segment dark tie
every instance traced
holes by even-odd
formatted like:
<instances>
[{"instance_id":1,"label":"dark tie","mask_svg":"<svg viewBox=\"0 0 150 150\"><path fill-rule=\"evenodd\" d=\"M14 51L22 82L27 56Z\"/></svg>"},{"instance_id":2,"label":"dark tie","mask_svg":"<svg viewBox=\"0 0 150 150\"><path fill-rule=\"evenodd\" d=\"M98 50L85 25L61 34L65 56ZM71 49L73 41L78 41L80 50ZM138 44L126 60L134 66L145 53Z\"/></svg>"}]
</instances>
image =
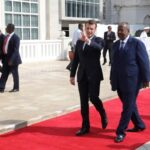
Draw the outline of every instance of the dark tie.
<instances>
[{"instance_id":1,"label":"dark tie","mask_svg":"<svg viewBox=\"0 0 150 150\"><path fill-rule=\"evenodd\" d=\"M122 40L120 46L119 50L122 51L124 50L124 42Z\"/></svg>"}]
</instances>

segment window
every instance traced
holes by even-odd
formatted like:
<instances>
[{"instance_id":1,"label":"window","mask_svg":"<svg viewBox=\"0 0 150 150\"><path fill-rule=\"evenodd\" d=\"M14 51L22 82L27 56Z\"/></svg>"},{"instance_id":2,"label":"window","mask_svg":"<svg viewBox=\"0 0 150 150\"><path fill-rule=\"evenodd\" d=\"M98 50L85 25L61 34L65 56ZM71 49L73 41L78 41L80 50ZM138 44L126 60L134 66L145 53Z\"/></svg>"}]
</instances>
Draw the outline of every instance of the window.
<instances>
[{"instance_id":1,"label":"window","mask_svg":"<svg viewBox=\"0 0 150 150\"><path fill-rule=\"evenodd\" d=\"M28 28L24 28L23 31L23 39L28 40L30 37L30 29Z\"/></svg>"},{"instance_id":2,"label":"window","mask_svg":"<svg viewBox=\"0 0 150 150\"><path fill-rule=\"evenodd\" d=\"M38 17L37 16L33 16L32 14L31 19L31 26L33 27L37 27L38 25Z\"/></svg>"},{"instance_id":3,"label":"window","mask_svg":"<svg viewBox=\"0 0 150 150\"><path fill-rule=\"evenodd\" d=\"M38 29L34 28L32 28L31 31L32 35L31 39L37 39L38 37Z\"/></svg>"},{"instance_id":4,"label":"window","mask_svg":"<svg viewBox=\"0 0 150 150\"><path fill-rule=\"evenodd\" d=\"M71 17L86 18L84 17L89 18L94 18L99 19L99 14L100 4L100 0L65 0L65 13L66 17Z\"/></svg>"},{"instance_id":5,"label":"window","mask_svg":"<svg viewBox=\"0 0 150 150\"><path fill-rule=\"evenodd\" d=\"M14 12L21 12L21 3L19 2L14 2L13 7Z\"/></svg>"},{"instance_id":6,"label":"window","mask_svg":"<svg viewBox=\"0 0 150 150\"><path fill-rule=\"evenodd\" d=\"M38 13L38 5L36 4L31 4L31 13Z\"/></svg>"},{"instance_id":7,"label":"window","mask_svg":"<svg viewBox=\"0 0 150 150\"><path fill-rule=\"evenodd\" d=\"M38 35L39 29L39 18L38 9L39 5L38 0L4 0L5 8L4 6L5 12L5 25L7 26L8 23L13 23L15 26L15 32L18 34L20 38L24 40L37 39L39 38L39 33Z\"/></svg>"},{"instance_id":8,"label":"window","mask_svg":"<svg viewBox=\"0 0 150 150\"><path fill-rule=\"evenodd\" d=\"M6 14L5 17L5 23L7 24L12 22L12 14Z\"/></svg>"},{"instance_id":9,"label":"window","mask_svg":"<svg viewBox=\"0 0 150 150\"><path fill-rule=\"evenodd\" d=\"M12 2L10 1L5 1L5 10L8 11L12 11Z\"/></svg>"},{"instance_id":10,"label":"window","mask_svg":"<svg viewBox=\"0 0 150 150\"><path fill-rule=\"evenodd\" d=\"M21 15L14 15L14 21L16 26L21 26Z\"/></svg>"},{"instance_id":11,"label":"window","mask_svg":"<svg viewBox=\"0 0 150 150\"><path fill-rule=\"evenodd\" d=\"M30 16L28 15L23 15L23 25L27 27L28 26L29 28L30 24Z\"/></svg>"},{"instance_id":12,"label":"window","mask_svg":"<svg viewBox=\"0 0 150 150\"><path fill-rule=\"evenodd\" d=\"M28 3L22 3L22 11L25 12L30 13L30 4Z\"/></svg>"}]
</instances>

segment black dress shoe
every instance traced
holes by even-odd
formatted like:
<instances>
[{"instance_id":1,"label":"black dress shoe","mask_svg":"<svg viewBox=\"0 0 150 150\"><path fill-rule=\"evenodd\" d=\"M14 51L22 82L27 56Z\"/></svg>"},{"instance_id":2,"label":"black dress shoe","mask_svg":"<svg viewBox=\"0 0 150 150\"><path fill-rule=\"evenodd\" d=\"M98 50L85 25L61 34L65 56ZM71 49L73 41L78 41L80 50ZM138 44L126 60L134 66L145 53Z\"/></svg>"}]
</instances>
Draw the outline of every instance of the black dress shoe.
<instances>
[{"instance_id":1,"label":"black dress shoe","mask_svg":"<svg viewBox=\"0 0 150 150\"><path fill-rule=\"evenodd\" d=\"M129 129L125 130L128 132L139 132L145 130L145 128L141 128L136 127Z\"/></svg>"},{"instance_id":2,"label":"black dress shoe","mask_svg":"<svg viewBox=\"0 0 150 150\"><path fill-rule=\"evenodd\" d=\"M101 123L102 121L102 129L106 129L106 128L108 124L108 120L106 116L104 119L102 119Z\"/></svg>"},{"instance_id":3,"label":"black dress shoe","mask_svg":"<svg viewBox=\"0 0 150 150\"><path fill-rule=\"evenodd\" d=\"M125 135L119 134L121 135L117 135L114 141L117 143L119 143L123 141L125 137Z\"/></svg>"},{"instance_id":4,"label":"black dress shoe","mask_svg":"<svg viewBox=\"0 0 150 150\"><path fill-rule=\"evenodd\" d=\"M13 89L8 92L18 92L20 90L18 89Z\"/></svg>"},{"instance_id":5,"label":"black dress shoe","mask_svg":"<svg viewBox=\"0 0 150 150\"><path fill-rule=\"evenodd\" d=\"M81 128L80 130L76 132L76 136L81 136L85 134L89 133L89 128Z\"/></svg>"}]
</instances>

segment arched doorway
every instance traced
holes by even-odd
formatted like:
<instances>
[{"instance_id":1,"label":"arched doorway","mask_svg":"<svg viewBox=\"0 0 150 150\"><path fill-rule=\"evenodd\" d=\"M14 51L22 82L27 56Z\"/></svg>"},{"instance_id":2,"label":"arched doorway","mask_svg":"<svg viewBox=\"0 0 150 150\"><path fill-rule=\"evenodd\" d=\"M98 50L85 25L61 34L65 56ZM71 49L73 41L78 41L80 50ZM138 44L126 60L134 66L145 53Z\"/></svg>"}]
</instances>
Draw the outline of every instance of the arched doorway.
<instances>
[{"instance_id":1,"label":"arched doorway","mask_svg":"<svg viewBox=\"0 0 150 150\"><path fill-rule=\"evenodd\" d=\"M146 15L144 18L143 24L148 25L150 25L150 15Z\"/></svg>"}]
</instances>

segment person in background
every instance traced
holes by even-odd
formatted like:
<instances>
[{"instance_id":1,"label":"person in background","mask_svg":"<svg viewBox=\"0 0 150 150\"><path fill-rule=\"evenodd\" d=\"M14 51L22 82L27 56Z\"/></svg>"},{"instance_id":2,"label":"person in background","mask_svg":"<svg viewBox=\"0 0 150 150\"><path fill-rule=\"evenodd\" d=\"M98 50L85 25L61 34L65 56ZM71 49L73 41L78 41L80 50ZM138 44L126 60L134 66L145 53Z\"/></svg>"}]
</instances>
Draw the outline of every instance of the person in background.
<instances>
[{"instance_id":1,"label":"person in background","mask_svg":"<svg viewBox=\"0 0 150 150\"><path fill-rule=\"evenodd\" d=\"M0 60L2 64L3 49L3 44L5 36L2 32L0 29ZM2 66L0 66L0 72L2 72Z\"/></svg>"},{"instance_id":2,"label":"person in background","mask_svg":"<svg viewBox=\"0 0 150 150\"><path fill-rule=\"evenodd\" d=\"M18 65L22 63L21 58L19 53L20 39L14 32L15 28L14 24L8 24L6 28L6 32L8 33L5 37L3 44L3 61L3 65L2 74L0 78L0 91L1 93L4 92L6 82L8 78L10 72L11 73L12 73L14 85L12 90L9 91L11 92L15 92L19 91L19 80Z\"/></svg>"},{"instance_id":3,"label":"person in background","mask_svg":"<svg viewBox=\"0 0 150 150\"><path fill-rule=\"evenodd\" d=\"M105 110L103 106L103 104L99 97L100 85L101 80L103 80L103 75L100 63L100 57L101 51L104 46L104 41L100 37L96 37L95 34L97 26L97 25L96 21L92 20L90 20L85 23L85 31L86 35L82 34L82 35L81 39L77 41L75 49L75 55L71 69L70 76L70 83L75 86L75 77L77 69L78 67L77 79L79 92L80 96L81 112L82 119L82 123L81 130L77 131L76 135L79 136L89 133L90 128L89 113L89 99L94 105L96 109L101 117L102 128L105 129L107 126L108 122Z\"/></svg>"},{"instance_id":4,"label":"person in background","mask_svg":"<svg viewBox=\"0 0 150 150\"><path fill-rule=\"evenodd\" d=\"M78 25L78 29L77 29L74 31L72 40L71 45L71 51L73 51L74 53L75 49L75 48L77 40L79 40L81 38L81 34L83 31L83 24L79 23ZM71 62L67 65L66 70L67 68L70 72L72 64L72 60L69 61Z\"/></svg>"},{"instance_id":5,"label":"person in background","mask_svg":"<svg viewBox=\"0 0 150 150\"><path fill-rule=\"evenodd\" d=\"M147 46L149 45L148 42L149 42L148 39L148 32L150 31L150 27L145 27L143 31L140 36L140 40L145 44L148 55L150 56L150 50L149 52L150 48L150 47Z\"/></svg>"},{"instance_id":6,"label":"person in background","mask_svg":"<svg viewBox=\"0 0 150 150\"><path fill-rule=\"evenodd\" d=\"M115 32L112 31L112 27L110 26L108 26L108 31L104 32L104 36L105 46L103 50L103 56L104 60L103 65L105 65L107 61L106 57L107 51L108 49L109 51L109 65L111 65L111 55L112 47L114 40L116 40Z\"/></svg>"},{"instance_id":7,"label":"person in background","mask_svg":"<svg viewBox=\"0 0 150 150\"><path fill-rule=\"evenodd\" d=\"M117 91L119 97L121 101L123 106L121 107L123 108L120 119L119 124L116 130L116 134L115 141L116 142L118 143L123 141L125 137L126 133L126 131L131 132L136 132L143 131L146 127L146 126L139 114L138 109L136 102L137 97L140 89L141 87L145 88L149 86L150 76L150 64L147 52L146 51L145 45L140 40L129 35L130 31L128 22L121 22L123 23L119 23L118 27L118 31L117 31L119 39L113 45L112 63L111 68L110 76L110 80L112 88L113 91ZM134 126L132 129L127 129L130 120L131 120Z\"/></svg>"}]
</instances>

